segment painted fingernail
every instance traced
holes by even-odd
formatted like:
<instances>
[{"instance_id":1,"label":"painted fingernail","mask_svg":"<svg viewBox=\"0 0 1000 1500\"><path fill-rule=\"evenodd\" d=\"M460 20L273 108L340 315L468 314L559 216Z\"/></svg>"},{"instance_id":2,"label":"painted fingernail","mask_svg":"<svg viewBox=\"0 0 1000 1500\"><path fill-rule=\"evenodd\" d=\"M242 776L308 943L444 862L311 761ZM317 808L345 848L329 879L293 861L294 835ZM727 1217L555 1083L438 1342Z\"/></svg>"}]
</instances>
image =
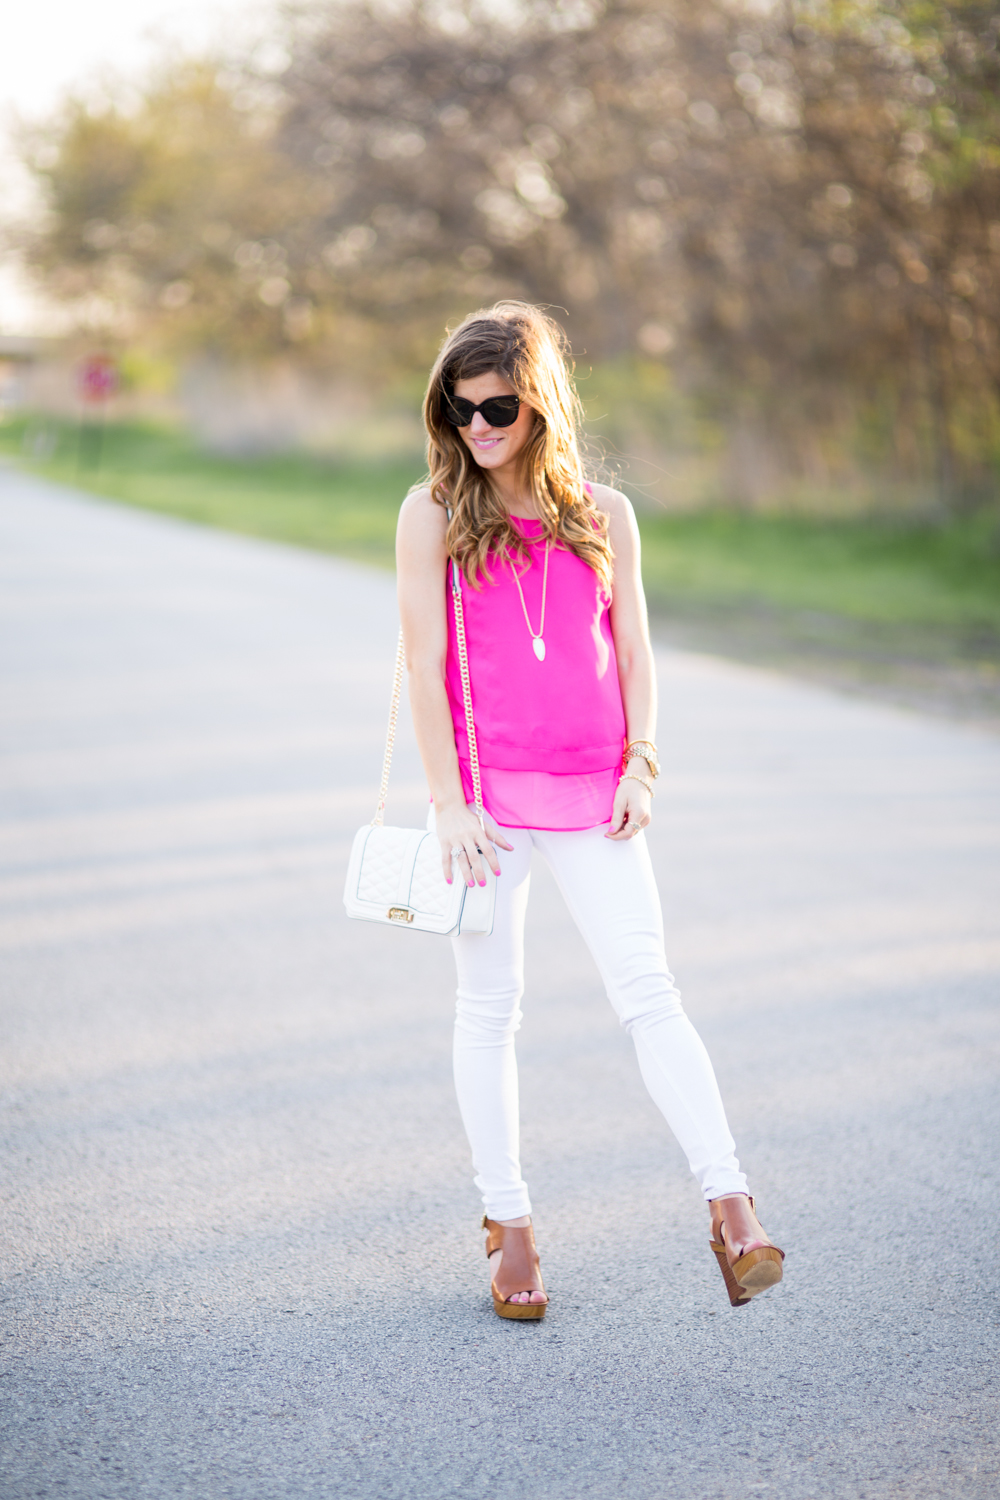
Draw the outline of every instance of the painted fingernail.
<instances>
[{"instance_id":1,"label":"painted fingernail","mask_svg":"<svg viewBox=\"0 0 1000 1500\"><path fill-rule=\"evenodd\" d=\"M486 884L486 880L483 880L479 882L480 887L481 887L485 888Z\"/></svg>"}]
</instances>

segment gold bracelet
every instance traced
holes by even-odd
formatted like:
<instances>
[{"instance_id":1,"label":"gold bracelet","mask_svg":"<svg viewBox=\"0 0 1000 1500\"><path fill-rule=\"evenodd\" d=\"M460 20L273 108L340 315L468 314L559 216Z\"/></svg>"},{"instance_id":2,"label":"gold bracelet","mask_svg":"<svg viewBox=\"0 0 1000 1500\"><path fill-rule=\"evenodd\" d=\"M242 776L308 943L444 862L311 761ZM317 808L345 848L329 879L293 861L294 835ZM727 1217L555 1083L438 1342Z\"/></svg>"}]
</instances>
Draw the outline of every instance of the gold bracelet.
<instances>
[{"instance_id":1,"label":"gold bracelet","mask_svg":"<svg viewBox=\"0 0 1000 1500\"><path fill-rule=\"evenodd\" d=\"M649 766L651 776L655 779L659 773L660 767L657 746L650 740L635 740L628 743L624 750L622 760L622 770L626 768L631 759L640 757L646 759Z\"/></svg>"},{"instance_id":2,"label":"gold bracelet","mask_svg":"<svg viewBox=\"0 0 1000 1500\"><path fill-rule=\"evenodd\" d=\"M651 797L655 797L655 792L652 784L650 780L634 773L629 772L624 774L620 778L620 782L627 779L631 779L640 783L649 793Z\"/></svg>"}]
</instances>

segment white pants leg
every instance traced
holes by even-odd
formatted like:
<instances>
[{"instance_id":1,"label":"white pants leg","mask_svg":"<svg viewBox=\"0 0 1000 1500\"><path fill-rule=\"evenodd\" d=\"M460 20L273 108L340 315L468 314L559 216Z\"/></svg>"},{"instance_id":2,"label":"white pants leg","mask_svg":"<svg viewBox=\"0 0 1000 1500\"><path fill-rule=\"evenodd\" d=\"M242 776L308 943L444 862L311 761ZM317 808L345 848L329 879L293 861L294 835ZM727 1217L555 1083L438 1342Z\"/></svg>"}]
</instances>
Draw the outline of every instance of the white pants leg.
<instances>
[{"instance_id":1,"label":"white pants leg","mask_svg":"<svg viewBox=\"0 0 1000 1500\"><path fill-rule=\"evenodd\" d=\"M472 1150L477 1183L488 1215L497 1221L517 1218L532 1212L527 1187L521 1176L519 1154L519 1098L514 1036L522 1018L519 1003L523 993L524 925L529 888L532 836L527 830L502 830L515 851L498 850L502 870L497 885L494 931L489 936L469 935L452 938L458 972L457 1005L454 1038L454 1074L459 1107Z\"/></svg>"},{"instance_id":2,"label":"white pants leg","mask_svg":"<svg viewBox=\"0 0 1000 1500\"><path fill-rule=\"evenodd\" d=\"M454 1056L458 1097L486 1210L491 1218L509 1219L532 1211L519 1164L517 1079L513 1037L521 1018L519 1003L523 990L523 934L532 847L537 847L552 869L569 908L597 964L619 1019L634 1040L645 1085L679 1141L706 1200L747 1190L707 1051L684 1012L665 958L660 904L644 836L623 843L607 840L602 827L578 832L503 830L515 852L501 851L495 926L491 936L453 939L459 977Z\"/></svg>"}]
</instances>

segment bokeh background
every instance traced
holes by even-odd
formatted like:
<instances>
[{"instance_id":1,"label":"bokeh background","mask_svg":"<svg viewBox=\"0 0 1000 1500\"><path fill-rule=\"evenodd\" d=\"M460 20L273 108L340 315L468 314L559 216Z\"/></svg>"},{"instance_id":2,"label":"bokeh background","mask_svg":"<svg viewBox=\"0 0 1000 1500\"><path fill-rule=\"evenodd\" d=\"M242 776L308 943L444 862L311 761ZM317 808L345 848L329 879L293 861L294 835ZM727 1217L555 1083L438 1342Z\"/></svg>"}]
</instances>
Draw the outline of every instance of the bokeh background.
<instances>
[{"instance_id":1,"label":"bokeh background","mask_svg":"<svg viewBox=\"0 0 1000 1500\"><path fill-rule=\"evenodd\" d=\"M0 349L0 449L8 458L132 504L389 564L398 501L423 469L418 400L444 325L501 296L523 297L555 309L572 338L594 472L621 482L641 513L648 594L662 628L737 654L767 657L960 712L995 714L1000 697L1000 14L989 0L773 3L769 0L516 0L167 7L108 3L80 10L42 4L14 24L5 67L7 96ZM83 375L100 360L111 374L104 390Z\"/></svg>"}]
</instances>

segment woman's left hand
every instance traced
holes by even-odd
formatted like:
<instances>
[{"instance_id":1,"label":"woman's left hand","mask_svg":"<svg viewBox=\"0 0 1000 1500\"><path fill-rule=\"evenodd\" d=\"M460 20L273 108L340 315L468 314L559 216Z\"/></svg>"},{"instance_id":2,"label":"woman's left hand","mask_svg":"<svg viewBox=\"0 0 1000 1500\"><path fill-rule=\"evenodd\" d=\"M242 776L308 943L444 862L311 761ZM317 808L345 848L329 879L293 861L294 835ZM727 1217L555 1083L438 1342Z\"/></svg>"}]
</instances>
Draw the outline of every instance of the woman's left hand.
<instances>
[{"instance_id":1,"label":"woman's left hand","mask_svg":"<svg viewBox=\"0 0 1000 1500\"><path fill-rule=\"evenodd\" d=\"M627 841L651 823L651 794L643 784L631 777L620 780L614 797L612 817L605 837L614 840Z\"/></svg>"}]
</instances>

